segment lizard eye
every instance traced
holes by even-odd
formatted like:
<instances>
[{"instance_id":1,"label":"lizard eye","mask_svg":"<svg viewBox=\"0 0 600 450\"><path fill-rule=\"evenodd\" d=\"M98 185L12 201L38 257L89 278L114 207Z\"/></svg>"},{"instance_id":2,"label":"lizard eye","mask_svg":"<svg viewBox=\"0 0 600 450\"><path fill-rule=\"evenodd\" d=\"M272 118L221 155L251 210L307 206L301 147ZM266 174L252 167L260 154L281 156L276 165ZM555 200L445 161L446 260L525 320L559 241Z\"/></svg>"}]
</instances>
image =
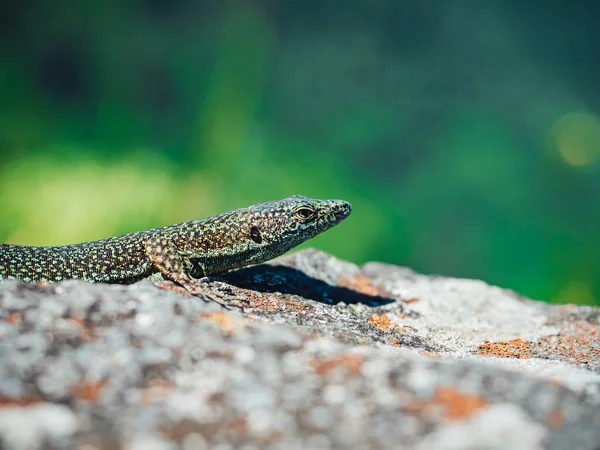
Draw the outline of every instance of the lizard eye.
<instances>
[{"instance_id":1,"label":"lizard eye","mask_svg":"<svg viewBox=\"0 0 600 450\"><path fill-rule=\"evenodd\" d=\"M258 228L253 226L252 228L251 226L250 235L251 238L255 243L260 244L262 241L262 237L259 229Z\"/></svg>"},{"instance_id":2,"label":"lizard eye","mask_svg":"<svg viewBox=\"0 0 600 450\"><path fill-rule=\"evenodd\" d=\"M316 212L312 209L307 207L300 207L295 211L295 215L296 215L304 222L306 222L314 218Z\"/></svg>"}]
</instances>

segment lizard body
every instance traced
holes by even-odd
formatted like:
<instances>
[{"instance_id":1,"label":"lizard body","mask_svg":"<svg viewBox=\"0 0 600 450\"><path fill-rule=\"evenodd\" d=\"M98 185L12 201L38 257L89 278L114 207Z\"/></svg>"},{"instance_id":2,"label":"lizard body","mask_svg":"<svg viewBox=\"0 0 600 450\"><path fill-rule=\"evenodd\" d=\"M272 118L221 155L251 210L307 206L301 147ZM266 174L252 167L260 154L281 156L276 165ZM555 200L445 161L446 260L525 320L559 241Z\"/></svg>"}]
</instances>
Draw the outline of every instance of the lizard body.
<instances>
[{"instance_id":1,"label":"lizard body","mask_svg":"<svg viewBox=\"0 0 600 450\"><path fill-rule=\"evenodd\" d=\"M80 279L91 282L129 284L158 274L184 287L192 294L201 294L220 304L225 304L207 289L206 284L201 278L253 264L261 263L281 255L303 242L335 226L351 213L351 204L340 200L317 200L299 196L294 196L282 200L264 203L228 212L207 218L96 241L78 244L50 247L36 247L0 244L0 279L18 279L29 282L42 281L56 282L68 279Z\"/></svg>"}]
</instances>

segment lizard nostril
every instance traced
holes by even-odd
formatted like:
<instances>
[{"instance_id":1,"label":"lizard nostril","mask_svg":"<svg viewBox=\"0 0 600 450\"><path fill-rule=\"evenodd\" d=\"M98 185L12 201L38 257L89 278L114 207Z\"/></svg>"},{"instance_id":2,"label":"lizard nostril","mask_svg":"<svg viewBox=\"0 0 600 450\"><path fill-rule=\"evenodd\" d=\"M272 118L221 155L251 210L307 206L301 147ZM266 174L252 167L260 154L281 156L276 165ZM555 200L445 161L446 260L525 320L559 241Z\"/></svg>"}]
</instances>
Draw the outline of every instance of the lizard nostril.
<instances>
[{"instance_id":1,"label":"lizard nostril","mask_svg":"<svg viewBox=\"0 0 600 450\"><path fill-rule=\"evenodd\" d=\"M352 209L351 205L347 202L339 200L338 202L337 200L337 207L335 210L335 215L337 219L341 221L349 216L352 210Z\"/></svg>"}]
</instances>

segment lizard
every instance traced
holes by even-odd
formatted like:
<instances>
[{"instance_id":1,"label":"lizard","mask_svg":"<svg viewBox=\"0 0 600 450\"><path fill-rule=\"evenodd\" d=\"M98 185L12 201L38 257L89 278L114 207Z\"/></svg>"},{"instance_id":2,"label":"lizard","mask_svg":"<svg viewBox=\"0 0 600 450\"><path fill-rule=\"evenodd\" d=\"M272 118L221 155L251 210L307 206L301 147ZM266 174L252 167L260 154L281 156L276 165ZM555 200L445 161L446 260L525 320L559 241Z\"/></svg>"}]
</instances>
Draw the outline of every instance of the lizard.
<instances>
[{"instance_id":1,"label":"lizard","mask_svg":"<svg viewBox=\"0 0 600 450\"><path fill-rule=\"evenodd\" d=\"M129 284L145 279L153 281L167 279L186 289L190 294L202 296L223 306L242 306L231 300L225 300L210 291L206 278L249 265L262 263L281 255L305 241L335 226L348 217L353 209L349 203L341 200L319 200L297 195L280 200L268 202L234 210L210 217L94 241L60 246L29 246L0 244L0 280L15 279L27 282L58 282L69 279L116 284Z\"/></svg>"}]
</instances>

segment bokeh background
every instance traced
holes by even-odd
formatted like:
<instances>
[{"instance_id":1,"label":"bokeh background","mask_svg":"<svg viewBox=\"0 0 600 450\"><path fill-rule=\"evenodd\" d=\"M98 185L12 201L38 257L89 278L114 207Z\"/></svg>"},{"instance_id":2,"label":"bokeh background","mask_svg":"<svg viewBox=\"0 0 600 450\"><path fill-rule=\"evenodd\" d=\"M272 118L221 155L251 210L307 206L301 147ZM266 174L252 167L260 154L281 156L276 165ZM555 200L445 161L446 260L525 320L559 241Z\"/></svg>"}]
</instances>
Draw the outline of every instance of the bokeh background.
<instances>
[{"instance_id":1,"label":"bokeh background","mask_svg":"<svg viewBox=\"0 0 600 450\"><path fill-rule=\"evenodd\" d=\"M492 0L438 1L372 0L368 2L244 0L237 1L171 0L2 0L0 10L0 242L47 245L79 242L178 222L293 194L349 200L355 208L350 220L308 244L357 263L375 260L409 266L421 272L482 279L544 301L600 305L600 137L599 28L600 5L593 2Z\"/></svg>"}]
</instances>

